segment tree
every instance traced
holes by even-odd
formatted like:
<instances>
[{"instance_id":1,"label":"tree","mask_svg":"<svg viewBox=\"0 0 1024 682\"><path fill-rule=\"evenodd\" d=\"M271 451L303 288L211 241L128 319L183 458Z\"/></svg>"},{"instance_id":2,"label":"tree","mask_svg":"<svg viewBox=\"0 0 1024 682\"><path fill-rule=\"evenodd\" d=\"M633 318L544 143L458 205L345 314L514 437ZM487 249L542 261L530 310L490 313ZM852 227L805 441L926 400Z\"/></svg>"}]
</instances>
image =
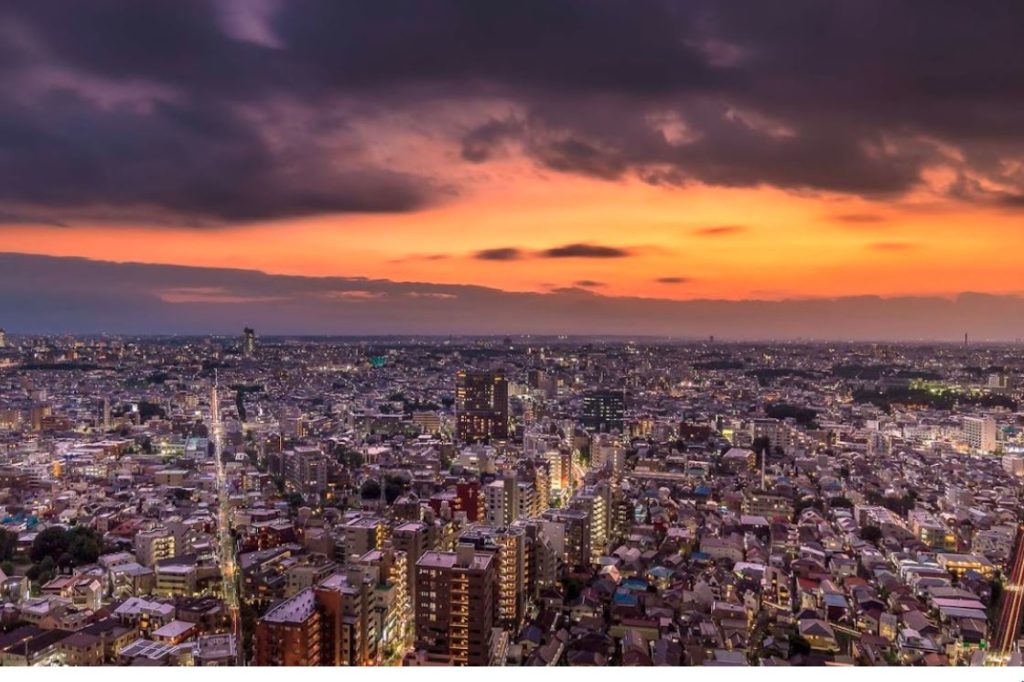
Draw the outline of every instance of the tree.
<instances>
[{"instance_id":1,"label":"tree","mask_svg":"<svg viewBox=\"0 0 1024 682\"><path fill-rule=\"evenodd\" d=\"M75 527L69 530L55 526L38 533L28 554L35 563L42 563L46 558L63 569L96 562L102 550L102 538L97 531L83 527Z\"/></svg>"},{"instance_id":2,"label":"tree","mask_svg":"<svg viewBox=\"0 0 1024 682\"><path fill-rule=\"evenodd\" d=\"M809 655L811 652L811 646L807 639L800 635L790 636L790 650L792 655Z\"/></svg>"},{"instance_id":3,"label":"tree","mask_svg":"<svg viewBox=\"0 0 1024 682\"><path fill-rule=\"evenodd\" d=\"M879 527L870 525L868 526L864 526L860 531L860 539L876 544L883 538L883 532Z\"/></svg>"},{"instance_id":4,"label":"tree","mask_svg":"<svg viewBox=\"0 0 1024 682\"><path fill-rule=\"evenodd\" d=\"M820 512L822 511L822 504L819 499L803 498L797 502L794 508L794 517L798 519L803 511L809 508L813 508Z\"/></svg>"},{"instance_id":5,"label":"tree","mask_svg":"<svg viewBox=\"0 0 1024 682\"><path fill-rule=\"evenodd\" d=\"M55 569L56 565L54 561L50 556L45 556L42 561L30 567L26 572L26 577L35 582L43 584L52 580L56 573Z\"/></svg>"},{"instance_id":6,"label":"tree","mask_svg":"<svg viewBox=\"0 0 1024 682\"><path fill-rule=\"evenodd\" d=\"M769 437L765 436L757 436L752 443L751 448L756 454L760 458L763 454L767 454L771 448L771 443Z\"/></svg>"},{"instance_id":7,"label":"tree","mask_svg":"<svg viewBox=\"0 0 1024 682\"><path fill-rule=\"evenodd\" d=\"M17 545L17 534L10 532L5 529L0 529L0 561L6 561L12 559Z\"/></svg>"},{"instance_id":8,"label":"tree","mask_svg":"<svg viewBox=\"0 0 1024 682\"><path fill-rule=\"evenodd\" d=\"M387 504L391 504L407 490L409 483L400 477L396 476L386 476L384 493ZM360 497L365 500L372 499L379 499L381 494L380 483L374 479L368 479L362 483L360 490Z\"/></svg>"},{"instance_id":9,"label":"tree","mask_svg":"<svg viewBox=\"0 0 1024 682\"><path fill-rule=\"evenodd\" d=\"M34 540L29 552L29 556L32 561L38 563L47 557L53 558L59 556L64 553L67 549L68 544L67 533L63 528L55 526L46 529L40 532Z\"/></svg>"},{"instance_id":10,"label":"tree","mask_svg":"<svg viewBox=\"0 0 1024 682\"><path fill-rule=\"evenodd\" d=\"M363 466L364 460L363 455L358 451L347 448L343 446L339 446L336 452L338 460L342 465L349 469L357 469Z\"/></svg>"},{"instance_id":11,"label":"tree","mask_svg":"<svg viewBox=\"0 0 1024 682\"><path fill-rule=\"evenodd\" d=\"M565 594L565 601L570 603L579 597L582 592L584 585L579 579L571 577L567 577L560 580Z\"/></svg>"},{"instance_id":12,"label":"tree","mask_svg":"<svg viewBox=\"0 0 1024 682\"><path fill-rule=\"evenodd\" d=\"M378 499L380 496L380 483L374 479L367 479L362 485L360 489L360 497L363 499Z\"/></svg>"}]
</instances>

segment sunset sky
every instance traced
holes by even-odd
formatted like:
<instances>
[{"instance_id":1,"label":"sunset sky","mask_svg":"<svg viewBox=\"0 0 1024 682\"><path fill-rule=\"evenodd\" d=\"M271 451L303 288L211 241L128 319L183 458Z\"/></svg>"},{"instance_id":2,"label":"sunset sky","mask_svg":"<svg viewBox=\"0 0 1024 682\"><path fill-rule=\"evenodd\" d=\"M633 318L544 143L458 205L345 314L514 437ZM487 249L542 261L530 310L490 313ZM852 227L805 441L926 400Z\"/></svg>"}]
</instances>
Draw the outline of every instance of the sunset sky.
<instances>
[{"instance_id":1,"label":"sunset sky","mask_svg":"<svg viewBox=\"0 0 1024 682\"><path fill-rule=\"evenodd\" d=\"M21 3L0 12L0 251L117 261L260 270L266 273L480 286L512 292L588 291L599 296L671 299L775 300L868 295L953 297L961 292L1024 295L1024 93L1023 6L1018 3L815 1L563 2L340 2L320 1L99 2Z\"/></svg>"}]
</instances>

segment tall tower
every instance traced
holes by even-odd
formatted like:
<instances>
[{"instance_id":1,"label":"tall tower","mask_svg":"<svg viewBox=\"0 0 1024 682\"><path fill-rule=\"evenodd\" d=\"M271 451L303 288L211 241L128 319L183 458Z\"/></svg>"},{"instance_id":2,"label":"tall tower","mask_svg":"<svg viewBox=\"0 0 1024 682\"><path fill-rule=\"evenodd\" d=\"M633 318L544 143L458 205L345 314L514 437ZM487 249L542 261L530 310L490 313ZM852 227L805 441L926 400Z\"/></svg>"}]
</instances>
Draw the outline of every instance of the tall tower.
<instances>
[{"instance_id":1,"label":"tall tower","mask_svg":"<svg viewBox=\"0 0 1024 682\"><path fill-rule=\"evenodd\" d=\"M242 348L244 357L251 357L254 355L256 346L256 337L254 329L245 326L243 333L243 343Z\"/></svg>"},{"instance_id":2,"label":"tall tower","mask_svg":"<svg viewBox=\"0 0 1024 682\"><path fill-rule=\"evenodd\" d=\"M0 327L0 348L5 348L6 346L6 333L4 329Z\"/></svg>"}]
</instances>

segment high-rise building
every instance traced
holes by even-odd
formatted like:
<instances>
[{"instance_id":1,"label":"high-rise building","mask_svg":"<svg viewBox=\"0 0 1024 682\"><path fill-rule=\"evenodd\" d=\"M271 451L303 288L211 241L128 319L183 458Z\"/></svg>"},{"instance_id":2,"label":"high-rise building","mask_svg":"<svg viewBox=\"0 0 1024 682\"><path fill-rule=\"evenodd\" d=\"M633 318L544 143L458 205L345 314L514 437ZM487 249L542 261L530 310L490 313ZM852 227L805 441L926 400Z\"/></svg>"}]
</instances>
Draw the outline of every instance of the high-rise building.
<instances>
[{"instance_id":1,"label":"high-rise building","mask_svg":"<svg viewBox=\"0 0 1024 682\"><path fill-rule=\"evenodd\" d=\"M991 417L964 417L962 421L964 440L971 449L986 452L993 452L996 448L996 423Z\"/></svg>"},{"instance_id":2,"label":"high-rise building","mask_svg":"<svg viewBox=\"0 0 1024 682\"><path fill-rule=\"evenodd\" d=\"M610 512L611 500L611 489L605 481L594 486L588 487L578 492L571 502L572 508L586 513L588 530L590 535L587 543L590 550L590 560L596 563L606 550L612 524Z\"/></svg>"},{"instance_id":3,"label":"high-rise building","mask_svg":"<svg viewBox=\"0 0 1024 682\"><path fill-rule=\"evenodd\" d=\"M102 427L105 431L111 429L111 410L109 398L103 398L102 403Z\"/></svg>"},{"instance_id":4,"label":"high-rise building","mask_svg":"<svg viewBox=\"0 0 1024 682\"><path fill-rule=\"evenodd\" d=\"M512 632L519 632L526 614L528 553L525 530L522 526L499 528L485 526L477 526L462 533L458 541L460 545L472 545L477 552L494 554L497 562L497 599L495 603L495 618L498 625Z\"/></svg>"},{"instance_id":5,"label":"high-rise building","mask_svg":"<svg viewBox=\"0 0 1024 682\"><path fill-rule=\"evenodd\" d=\"M542 514L543 518L561 527L562 545L562 560L565 565L572 568L590 565L593 557L591 546L592 531L590 525L591 515L583 509L573 508L569 509L549 509Z\"/></svg>"},{"instance_id":6,"label":"high-rise building","mask_svg":"<svg viewBox=\"0 0 1024 682\"><path fill-rule=\"evenodd\" d=\"M503 372L459 371L456 377L455 411L456 415L456 437L463 442L488 442L492 440L503 440L508 438L508 421L509 415L508 384Z\"/></svg>"},{"instance_id":7,"label":"high-rise building","mask_svg":"<svg viewBox=\"0 0 1024 682\"><path fill-rule=\"evenodd\" d=\"M416 588L415 617L416 631L415 648L438 662L456 665L485 666L491 663L492 629L494 622L494 601L497 591L497 573L495 556L488 553L479 553L471 545L459 545L456 552L425 552L416 565Z\"/></svg>"},{"instance_id":8,"label":"high-rise building","mask_svg":"<svg viewBox=\"0 0 1024 682\"><path fill-rule=\"evenodd\" d=\"M588 428L600 432L623 431L625 403L623 390L598 390L589 392L583 396L582 419L583 425Z\"/></svg>"},{"instance_id":9,"label":"high-rise building","mask_svg":"<svg viewBox=\"0 0 1024 682\"><path fill-rule=\"evenodd\" d=\"M336 573L328 577L315 588L315 603L320 615L320 627L321 665L332 666L361 666L378 664L379 654L380 611L377 607L376 581L360 567L355 566L342 573Z\"/></svg>"},{"instance_id":10,"label":"high-rise building","mask_svg":"<svg viewBox=\"0 0 1024 682\"><path fill-rule=\"evenodd\" d=\"M359 563L363 570L375 583L377 631L379 639L378 655L389 649L398 649L406 640L407 633L411 631L411 604L408 597L407 574L407 558L404 552L397 551L389 544L382 549L372 550L359 558Z\"/></svg>"},{"instance_id":11,"label":"high-rise building","mask_svg":"<svg viewBox=\"0 0 1024 682\"><path fill-rule=\"evenodd\" d=\"M415 604L416 596L416 565L421 555L430 548L430 528L425 524L418 521L411 521L397 526L392 532L392 544L395 549L405 553L407 569L407 587L410 603Z\"/></svg>"},{"instance_id":12,"label":"high-rise building","mask_svg":"<svg viewBox=\"0 0 1024 682\"><path fill-rule=\"evenodd\" d=\"M52 406L48 403L36 403L30 409L30 418L31 426L33 431L41 431L45 420L52 415Z\"/></svg>"},{"instance_id":13,"label":"high-rise building","mask_svg":"<svg viewBox=\"0 0 1024 682\"><path fill-rule=\"evenodd\" d=\"M296 491L304 495L319 495L325 491L327 484L327 458L318 448L309 446L301 446L284 452L282 457L285 477Z\"/></svg>"},{"instance_id":14,"label":"high-rise building","mask_svg":"<svg viewBox=\"0 0 1024 682\"><path fill-rule=\"evenodd\" d=\"M622 474L625 468L625 449L620 443L613 441L611 437L602 435L592 438L590 446L591 462L591 467L596 470L607 469L616 479Z\"/></svg>"},{"instance_id":15,"label":"high-rise building","mask_svg":"<svg viewBox=\"0 0 1024 682\"><path fill-rule=\"evenodd\" d=\"M554 585L556 580L559 558L548 536L544 531L544 521L538 519L518 520L513 526L524 531L525 548L524 552L525 570L525 589L529 598L537 599L543 590Z\"/></svg>"},{"instance_id":16,"label":"high-rise building","mask_svg":"<svg viewBox=\"0 0 1024 682\"><path fill-rule=\"evenodd\" d=\"M505 471L500 479L489 484L484 488L485 522L489 525L500 527L509 525L518 518L523 516L520 501L522 491L515 471Z\"/></svg>"},{"instance_id":17,"label":"high-rise building","mask_svg":"<svg viewBox=\"0 0 1024 682\"><path fill-rule=\"evenodd\" d=\"M761 438L767 438L770 449L781 448L787 451L791 446L791 431L787 424L782 420L771 418L756 418L750 421L749 430L751 442L755 441Z\"/></svg>"},{"instance_id":18,"label":"high-rise building","mask_svg":"<svg viewBox=\"0 0 1024 682\"><path fill-rule=\"evenodd\" d=\"M0 348L5 348L6 346L6 333L4 329L0 328Z\"/></svg>"},{"instance_id":19,"label":"high-rise building","mask_svg":"<svg viewBox=\"0 0 1024 682\"><path fill-rule=\"evenodd\" d=\"M257 623L254 639L255 665L260 666L316 666L321 664L322 650L320 614L314 589L310 588L300 592L269 610Z\"/></svg>"},{"instance_id":20,"label":"high-rise building","mask_svg":"<svg viewBox=\"0 0 1024 682\"><path fill-rule=\"evenodd\" d=\"M243 332L242 350L244 356L249 357L253 356L255 354L256 344L256 335L254 329L246 327Z\"/></svg>"}]
</instances>

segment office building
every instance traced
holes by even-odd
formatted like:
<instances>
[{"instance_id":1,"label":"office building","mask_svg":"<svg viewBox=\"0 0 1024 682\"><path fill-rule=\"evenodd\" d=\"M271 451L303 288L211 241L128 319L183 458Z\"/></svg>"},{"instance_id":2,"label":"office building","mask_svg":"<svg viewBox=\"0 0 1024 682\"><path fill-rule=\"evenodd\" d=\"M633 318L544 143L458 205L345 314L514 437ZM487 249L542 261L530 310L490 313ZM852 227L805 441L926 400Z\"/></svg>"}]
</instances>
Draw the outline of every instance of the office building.
<instances>
[{"instance_id":1,"label":"office building","mask_svg":"<svg viewBox=\"0 0 1024 682\"><path fill-rule=\"evenodd\" d=\"M285 478L294 490L304 495L316 496L322 494L327 486L327 458L317 447L302 446L284 452L282 456Z\"/></svg>"},{"instance_id":2,"label":"office building","mask_svg":"<svg viewBox=\"0 0 1024 682\"><path fill-rule=\"evenodd\" d=\"M996 450L996 423L991 417L964 417L962 421L963 434L966 444L973 450L987 453Z\"/></svg>"},{"instance_id":3,"label":"office building","mask_svg":"<svg viewBox=\"0 0 1024 682\"><path fill-rule=\"evenodd\" d=\"M623 390L597 390L586 393L583 398L582 413L582 421L584 426L589 429L600 432L623 431L625 403Z\"/></svg>"},{"instance_id":4,"label":"office building","mask_svg":"<svg viewBox=\"0 0 1024 682\"><path fill-rule=\"evenodd\" d=\"M508 384L502 372L459 371L456 377L455 411L456 415L456 437L463 442L488 442L492 440L503 440L508 438L508 420L509 416Z\"/></svg>"}]
</instances>

